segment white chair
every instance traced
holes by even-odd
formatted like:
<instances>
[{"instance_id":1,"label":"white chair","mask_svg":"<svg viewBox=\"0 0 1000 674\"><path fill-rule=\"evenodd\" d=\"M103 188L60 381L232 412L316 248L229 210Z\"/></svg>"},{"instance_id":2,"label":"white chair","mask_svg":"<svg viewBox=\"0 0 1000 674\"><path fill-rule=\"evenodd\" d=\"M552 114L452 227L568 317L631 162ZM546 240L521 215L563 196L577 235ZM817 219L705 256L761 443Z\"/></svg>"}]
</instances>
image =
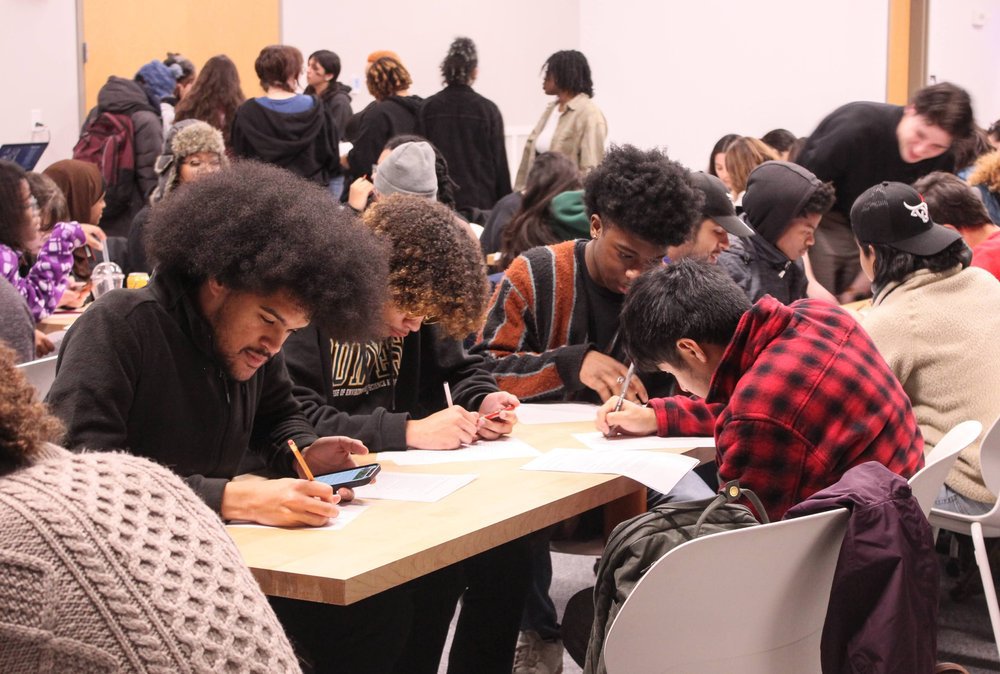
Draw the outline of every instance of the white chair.
<instances>
[{"instance_id":1,"label":"white chair","mask_svg":"<svg viewBox=\"0 0 1000 674\"><path fill-rule=\"evenodd\" d=\"M981 515L966 515L934 508L929 518L932 526L954 532L969 535L973 538L976 562L979 568L987 603L995 641L1000 654L1000 610L985 547L985 537L995 538L1000 536L1000 502L997 502L989 512ZM980 445L982 472L986 487L994 494L1000 493L1000 419L998 419L986 433Z\"/></svg>"},{"instance_id":2,"label":"white chair","mask_svg":"<svg viewBox=\"0 0 1000 674\"><path fill-rule=\"evenodd\" d=\"M809 516L707 536L680 545L655 563L635 587L609 629L603 650L608 674L724 673L759 674L820 672L820 642L834 574L848 518L845 508Z\"/></svg>"},{"instance_id":3,"label":"white chair","mask_svg":"<svg viewBox=\"0 0 1000 674\"><path fill-rule=\"evenodd\" d=\"M974 442L982 432L982 423L971 420L960 423L945 434L931 452L925 457L925 467L909 479L909 485L925 516L929 517L936 498L959 453Z\"/></svg>"},{"instance_id":4,"label":"white chair","mask_svg":"<svg viewBox=\"0 0 1000 674\"><path fill-rule=\"evenodd\" d=\"M48 392L54 380L56 373L56 369L57 355L27 362L16 366L25 376L38 392L38 396L39 400L44 399Z\"/></svg>"}]
</instances>

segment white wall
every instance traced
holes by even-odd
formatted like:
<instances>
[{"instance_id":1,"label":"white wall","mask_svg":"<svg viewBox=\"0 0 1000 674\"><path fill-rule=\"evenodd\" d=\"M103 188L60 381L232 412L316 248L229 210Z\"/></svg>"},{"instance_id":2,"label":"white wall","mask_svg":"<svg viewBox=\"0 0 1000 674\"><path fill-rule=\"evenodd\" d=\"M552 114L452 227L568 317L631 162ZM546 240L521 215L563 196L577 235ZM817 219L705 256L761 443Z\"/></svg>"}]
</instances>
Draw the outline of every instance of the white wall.
<instances>
[{"instance_id":1,"label":"white wall","mask_svg":"<svg viewBox=\"0 0 1000 674\"><path fill-rule=\"evenodd\" d=\"M5 93L0 109L0 143L25 142L32 140L33 109L40 112L40 121L46 125L51 133L50 145L41 158L37 170L42 169L57 160L69 157L79 135L79 100L76 17L76 0L0 0L0 59L5 65L0 70L0 86ZM41 140L46 134L37 133Z\"/></svg>"},{"instance_id":2,"label":"white wall","mask_svg":"<svg viewBox=\"0 0 1000 674\"><path fill-rule=\"evenodd\" d=\"M977 122L985 127L1000 118L1000 29L1000 0L930 0L928 47L928 75L939 81L950 81L967 89L972 97Z\"/></svg>"},{"instance_id":3,"label":"white wall","mask_svg":"<svg viewBox=\"0 0 1000 674\"><path fill-rule=\"evenodd\" d=\"M581 43L594 71L596 101L608 119L610 140L646 146L665 146L671 157L697 169L706 169L712 146L720 136L730 133L759 136L776 127L783 127L800 136L808 135L825 115L843 103L854 100L885 100L888 20L887 3L868 0L841 0L834 2L792 0L665 2L654 0L581 0Z\"/></svg>"}]
</instances>

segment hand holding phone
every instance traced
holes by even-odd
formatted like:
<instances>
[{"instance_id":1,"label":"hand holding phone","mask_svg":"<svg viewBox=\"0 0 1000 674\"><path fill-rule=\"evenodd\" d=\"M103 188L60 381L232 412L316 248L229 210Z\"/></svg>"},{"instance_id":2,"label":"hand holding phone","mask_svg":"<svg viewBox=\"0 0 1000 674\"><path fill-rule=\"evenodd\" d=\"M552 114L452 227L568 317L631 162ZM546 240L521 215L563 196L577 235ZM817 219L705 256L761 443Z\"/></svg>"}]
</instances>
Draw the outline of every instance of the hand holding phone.
<instances>
[{"instance_id":1,"label":"hand holding phone","mask_svg":"<svg viewBox=\"0 0 1000 674\"><path fill-rule=\"evenodd\" d=\"M335 491L340 488L352 488L364 485L370 483L381 470L380 464L375 463L369 465L352 468L314 477L315 481L324 483L333 487Z\"/></svg>"}]
</instances>

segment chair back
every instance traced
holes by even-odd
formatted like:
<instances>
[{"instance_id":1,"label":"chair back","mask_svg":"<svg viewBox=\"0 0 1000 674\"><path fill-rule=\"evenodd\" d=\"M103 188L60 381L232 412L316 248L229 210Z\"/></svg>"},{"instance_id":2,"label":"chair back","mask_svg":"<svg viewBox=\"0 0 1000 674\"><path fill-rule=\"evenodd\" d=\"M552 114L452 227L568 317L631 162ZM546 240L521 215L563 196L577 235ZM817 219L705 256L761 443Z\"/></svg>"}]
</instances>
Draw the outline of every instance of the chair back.
<instances>
[{"instance_id":1,"label":"chair back","mask_svg":"<svg viewBox=\"0 0 1000 674\"><path fill-rule=\"evenodd\" d=\"M59 356L52 356L28 362L15 366L19 369L38 392L39 400L44 399L48 392L54 380L56 373L56 363Z\"/></svg>"},{"instance_id":2,"label":"chair back","mask_svg":"<svg viewBox=\"0 0 1000 674\"><path fill-rule=\"evenodd\" d=\"M986 487L995 495L1000 495L1000 418L998 418L986 433L983 438L980 445L981 468Z\"/></svg>"},{"instance_id":3,"label":"chair back","mask_svg":"<svg viewBox=\"0 0 1000 674\"><path fill-rule=\"evenodd\" d=\"M925 459L925 466L909 479L909 485L925 516L928 516L943 483L955 462L959 453L974 442L982 433L982 423L971 420L959 424L946 433Z\"/></svg>"},{"instance_id":4,"label":"chair back","mask_svg":"<svg viewBox=\"0 0 1000 674\"><path fill-rule=\"evenodd\" d=\"M657 674L698 672L704 674L771 674L782 671L803 673L820 672L820 644L832 582L848 518L846 509L837 509L800 518L710 535L679 545L654 564L626 600L608 632L603 654L608 674Z\"/></svg>"}]
</instances>

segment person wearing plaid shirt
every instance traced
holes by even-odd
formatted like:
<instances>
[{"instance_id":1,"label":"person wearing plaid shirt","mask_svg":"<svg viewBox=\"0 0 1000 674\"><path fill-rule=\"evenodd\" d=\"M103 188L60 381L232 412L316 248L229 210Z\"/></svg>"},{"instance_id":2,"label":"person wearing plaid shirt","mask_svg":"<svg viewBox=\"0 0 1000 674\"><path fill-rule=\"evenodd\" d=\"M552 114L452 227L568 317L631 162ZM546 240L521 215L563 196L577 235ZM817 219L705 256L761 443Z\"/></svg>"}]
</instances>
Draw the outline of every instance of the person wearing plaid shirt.
<instances>
[{"instance_id":1,"label":"person wearing plaid shirt","mask_svg":"<svg viewBox=\"0 0 1000 674\"><path fill-rule=\"evenodd\" d=\"M779 519L788 508L838 480L851 467L874 460L907 479L923 466L923 440L906 394L872 342L854 318L836 306L819 300L801 300L786 306L767 295L752 306L742 292L720 269L683 259L645 275L635 282L622 310L622 340L638 367L656 367L675 376L680 387L696 396L652 399L648 408L626 401L620 412L613 411L617 399L608 400L598 413L597 429L608 432L612 426L633 434L686 435L700 432L713 417L720 482L738 479L741 485L756 492L772 520Z\"/></svg>"}]
</instances>

